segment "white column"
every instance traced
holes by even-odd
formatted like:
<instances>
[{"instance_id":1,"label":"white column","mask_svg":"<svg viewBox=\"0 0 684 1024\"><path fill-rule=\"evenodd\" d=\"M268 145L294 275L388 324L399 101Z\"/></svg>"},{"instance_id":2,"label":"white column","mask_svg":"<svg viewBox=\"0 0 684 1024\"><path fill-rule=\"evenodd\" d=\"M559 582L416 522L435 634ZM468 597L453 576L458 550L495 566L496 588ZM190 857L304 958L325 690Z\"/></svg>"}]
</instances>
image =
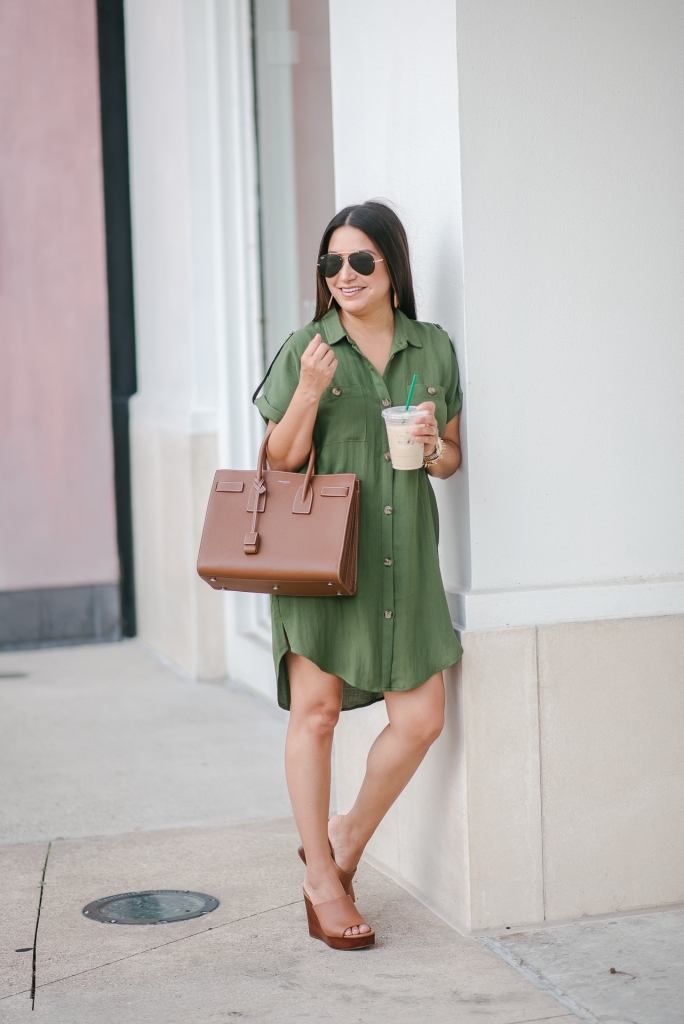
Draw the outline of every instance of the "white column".
<instances>
[{"instance_id":1,"label":"white column","mask_svg":"<svg viewBox=\"0 0 684 1024\"><path fill-rule=\"evenodd\" d=\"M404 0L330 0L337 205L379 196L392 200L410 232L421 319L441 322L455 341L466 396L463 415L464 467L454 480L436 486L442 521L441 565L455 624L463 633L464 663L448 674L448 727L372 843L370 856L455 924L476 930L682 901L684 891L672 850L680 849L684 757L672 723L681 720L684 661L684 462L679 454L684 423L683 197L684 156L677 128L684 116L684 9L674 2L498 3L490 0L438 0L426 6ZM344 715L337 740L340 809L353 801L366 750L382 723L382 708Z\"/></svg>"},{"instance_id":2,"label":"white column","mask_svg":"<svg viewBox=\"0 0 684 1024\"><path fill-rule=\"evenodd\" d=\"M242 662L259 674L253 684L272 692L273 673L258 599L248 595L240 604L213 591L196 575L197 551L211 482L217 465L252 466L262 426L249 398L262 373L254 123L249 2L245 0L129 0L126 7L127 53L139 391L132 403L132 449L139 636L195 677L223 677L227 666L239 677ZM258 650L241 654L240 636L259 633Z\"/></svg>"}]
</instances>

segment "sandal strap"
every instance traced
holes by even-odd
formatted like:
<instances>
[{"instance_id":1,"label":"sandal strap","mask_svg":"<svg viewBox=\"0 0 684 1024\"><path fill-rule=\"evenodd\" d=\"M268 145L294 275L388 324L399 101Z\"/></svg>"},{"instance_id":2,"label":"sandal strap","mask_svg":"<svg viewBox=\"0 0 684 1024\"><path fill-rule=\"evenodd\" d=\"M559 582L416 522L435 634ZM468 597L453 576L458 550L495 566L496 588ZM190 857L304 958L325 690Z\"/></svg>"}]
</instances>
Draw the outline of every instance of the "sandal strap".
<instances>
[{"instance_id":1,"label":"sandal strap","mask_svg":"<svg viewBox=\"0 0 684 1024\"><path fill-rule=\"evenodd\" d=\"M343 937L346 930L353 927L367 924L357 910L350 896L346 895L333 900L312 905L323 931L330 936Z\"/></svg>"}]
</instances>

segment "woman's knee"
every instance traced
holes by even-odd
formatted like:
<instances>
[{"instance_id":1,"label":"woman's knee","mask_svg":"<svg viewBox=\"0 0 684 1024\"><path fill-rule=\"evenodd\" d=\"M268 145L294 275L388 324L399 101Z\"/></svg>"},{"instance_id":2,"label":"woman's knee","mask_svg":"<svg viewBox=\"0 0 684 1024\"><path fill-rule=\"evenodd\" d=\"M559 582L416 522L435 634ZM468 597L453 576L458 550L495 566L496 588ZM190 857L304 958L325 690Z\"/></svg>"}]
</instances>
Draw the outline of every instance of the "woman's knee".
<instances>
[{"instance_id":1,"label":"woman's knee","mask_svg":"<svg viewBox=\"0 0 684 1024\"><path fill-rule=\"evenodd\" d=\"M425 715L421 717L416 721L415 726L420 742L425 745L429 746L437 740L444 728L444 711L443 707L436 707L428 710Z\"/></svg>"},{"instance_id":2,"label":"woman's knee","mask_svg":"<svg viewBox=\"0 0 684 1024\"><path fill-rule=\"evenodd\" d=\"M322 739L327 739L332 735L339 719L340 709L339 704L333 701L319 700L292 706L290 722L295 728L306 731Z\"/></svg>"},{"instance_id":3,"label":"woman's knee","mask_svg":"<svg viewBox=\"0 0 684 1024\"><path fill-rule=\"evenodd\" d=\"M400 730L409 745L420 748L427 748L435 742L442 732L444 725L444 711L443 706L435 704L423 708L417 713L404 717L400 721L396 721L392 724Z\"/></svg>"}]
</instances>

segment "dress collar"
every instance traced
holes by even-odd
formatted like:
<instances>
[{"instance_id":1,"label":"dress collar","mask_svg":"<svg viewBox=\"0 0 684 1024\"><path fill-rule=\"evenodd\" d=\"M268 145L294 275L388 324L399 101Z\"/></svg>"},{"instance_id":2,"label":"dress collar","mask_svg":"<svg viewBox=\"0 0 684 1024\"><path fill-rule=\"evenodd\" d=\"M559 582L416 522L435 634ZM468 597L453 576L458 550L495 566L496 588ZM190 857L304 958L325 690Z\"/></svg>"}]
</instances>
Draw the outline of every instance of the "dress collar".
<instances>
[{"instance_id":1,"label":"dress collar","mask_svg":"<svg viewBox=\"0 0 684 1024\"><path fill-rule=\"evenodd\" d=\"M394 334L391 351L393 353L405 348L409 344L417 348L422 348L422 342L415 326L416 322L410 319L400 310L394 310ZM345 330L340 320L337 308L333 306L324 316L321 321L327 343L332 346L347 337Z\"/></svg>"}]
</instances>

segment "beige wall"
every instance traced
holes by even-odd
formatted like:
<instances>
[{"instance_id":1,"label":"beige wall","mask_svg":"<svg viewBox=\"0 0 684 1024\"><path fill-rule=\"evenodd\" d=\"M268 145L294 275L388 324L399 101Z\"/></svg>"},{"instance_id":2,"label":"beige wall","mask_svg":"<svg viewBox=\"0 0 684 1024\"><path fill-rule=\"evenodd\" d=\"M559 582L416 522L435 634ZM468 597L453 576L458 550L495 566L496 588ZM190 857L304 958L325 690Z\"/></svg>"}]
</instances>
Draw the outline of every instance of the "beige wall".
<instances>
[{"instance_id":1,"label":"beige wall","mask_svg":"<svg viewBox=\"0 0 684 1024\"><path fill-rule=\"evenodd\" d=\"M546 917L556 919L684 901L684 744L681 737L684 718L684 616L669 617L569 625L540 628L538 637L540 738L542 773L543 835Z\"/></svg>"},{"instance_id":2,"label":"beige wall","mask_svg":"<svg viewBox=\"0 0 684 1024\"><path fill-rule=\"evenodd\" d=\"M139 542L136 549L138 626L139 637L195 678L215 678L223 676L225 668L221 598L197 576L196 563L207 500L218 460L216 434L188 434L141 419L132 421L132 474L134 482L134 530Z\"/></svg>"},{"instance_id":3,"label":"beige wall","mask_svg":"<svg viewBox=\"0 0 684 1024\"><path fill-rule=\"evenodd\" d=\"M112 455L96 27L94 0L4 0L0 5L0 98L0 442L0 591L114 582L118 579Z\"/></svg>"},{"instance_id":4,"label":"beige wall","mask_svg":"<svg viewBox=\"0 0 684 1024\"><path fill-rule=\"evenodd\" d=\"M681 852L684 847L684 747L680 739L684 713L684 616L463 633L463 664L447 674L447 728L367 848L371 861L397 878L455 926L474 931L666 905L684 901ZM386 720L383 708L377 706L342 717L337 736L338 805L343 814L351 806L361 779L368 747Z\"/></svg>"}]
</instances>

